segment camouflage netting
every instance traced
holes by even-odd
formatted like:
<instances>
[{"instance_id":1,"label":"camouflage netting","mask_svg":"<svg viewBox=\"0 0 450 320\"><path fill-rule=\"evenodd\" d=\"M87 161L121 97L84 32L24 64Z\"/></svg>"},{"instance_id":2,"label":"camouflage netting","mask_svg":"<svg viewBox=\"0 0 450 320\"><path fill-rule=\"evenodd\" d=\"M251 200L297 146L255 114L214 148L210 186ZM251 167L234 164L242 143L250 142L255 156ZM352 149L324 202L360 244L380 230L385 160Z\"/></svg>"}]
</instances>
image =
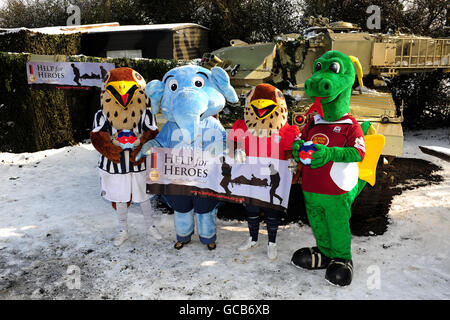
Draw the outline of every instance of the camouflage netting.
<instances>
[{"instance_id":1,"label":"camouflage netting","mask_svg":"<svg viewBox=\"0 0 450 320\"><path fill-rule=\"evenodd\" d=\"M0 47L3 52L24 52L36 54L49 55L57 54L66 55L76 55L81 53L81 33L65 34L50 34L38 33L23 29L17 32L8 32L8 33L0 31Z\"/></svg>"},{"instance_id":2,"label":"camouflage netting","mask_svg":"<svg viewBox=\"0 0 450 320\"><path fill-rule=\"evenodd\" d=\"M0 68L3 78L0 84L0 152L32 152L65 146L82 141L89 138L93 116L99 107L99 89L85 90L32 90L27 83L26 64L30 54L0 53ZM116 67L131 67L140 73L148 81L155 79L161 79L166 72L177 65L177 61L140 59L113 59L79 56L68 56L66 61L85 62L103 62L114 63Z\"/></svg>"},{"instance_id":3,"label":"camouflage netting","mask_svg":"<svg viewBox=\"0 0 450 320\"><path fill-rule=\"evenodd\" d=\"M0 151L17 152L36 151L61 146L73 142L69 112L63 91L38 91L30 90L27 84L26 65L29 56L25 54L12 54L0 53L0 70L2 70L2 80L0 84Z\"/></svg>"}]
</instances>

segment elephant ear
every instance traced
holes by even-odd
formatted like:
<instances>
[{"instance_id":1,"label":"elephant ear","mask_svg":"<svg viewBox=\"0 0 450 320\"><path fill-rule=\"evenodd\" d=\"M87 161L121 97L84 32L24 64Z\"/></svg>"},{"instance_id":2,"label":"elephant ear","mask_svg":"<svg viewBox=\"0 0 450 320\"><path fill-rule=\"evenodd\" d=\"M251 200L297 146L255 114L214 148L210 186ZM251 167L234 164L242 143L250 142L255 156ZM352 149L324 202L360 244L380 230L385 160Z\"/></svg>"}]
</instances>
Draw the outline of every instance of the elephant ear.
<instances>
[{"instance_id":1,"label":"elephant ear","mask_svg":"<svg viewBox=\"0 0 450 320\"><path fill-rule=\"evenodd\" d=\"M226 100L231 103L237 103L239 100L237 95L233 87L231 86L229 77L225 70L219 67L214 67L211 71L212 80L216 86L218 90L222 93Z\"/></svg>"},{"instance_id":2,"label":"elephant ear","mask_svg":"<svg viewBox=\"0 0 450 320\"><path fill-rule=\"evenodd\" d=\"M154 115L156 115L159 111L161 105L161 101L163 96L164 90L164 83L158 80L153 80L147 84L145 89L146 95L150 98L151 102L151 110Z\"/></svg>"}]
</instances>

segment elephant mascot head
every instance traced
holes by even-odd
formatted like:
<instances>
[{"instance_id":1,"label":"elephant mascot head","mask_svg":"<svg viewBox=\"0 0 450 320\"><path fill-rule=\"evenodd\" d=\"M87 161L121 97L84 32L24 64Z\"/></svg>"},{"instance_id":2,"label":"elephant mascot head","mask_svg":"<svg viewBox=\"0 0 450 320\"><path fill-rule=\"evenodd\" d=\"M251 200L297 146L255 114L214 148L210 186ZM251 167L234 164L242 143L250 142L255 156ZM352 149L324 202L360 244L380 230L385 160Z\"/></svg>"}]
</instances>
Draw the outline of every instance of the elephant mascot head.
<instances>
[{"instance_id":1,"label":"elephant mascot head","mask_svg":"<svg viewBox=\"0 0 450 320\"><path fill-rule=\"evenodd\" d=\"M152 113L156 114L161 110L163 115L167 121L175 122L182 130L183 138L189 141L193 141L198 134L201 121L220 112L224 108L226 101L237 104L238 100L236 92L230 84L230 80L228 75L221 67L215 67L211 70L195 65L187 65L172 69L165 74L162 81L154 80L148 83L145 90L147 95L151 99Z\"/></svg>"}]
</instances>

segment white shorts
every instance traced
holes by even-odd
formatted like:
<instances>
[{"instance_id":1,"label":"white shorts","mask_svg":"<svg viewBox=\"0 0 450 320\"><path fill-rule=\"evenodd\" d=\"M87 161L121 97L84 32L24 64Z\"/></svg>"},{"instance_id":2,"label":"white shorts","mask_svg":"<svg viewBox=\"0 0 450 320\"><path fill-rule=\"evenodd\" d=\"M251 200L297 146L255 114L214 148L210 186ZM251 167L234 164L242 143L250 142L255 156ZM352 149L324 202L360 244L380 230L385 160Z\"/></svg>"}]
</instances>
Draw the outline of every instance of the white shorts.
<instances>
[{"instance_id":1,"label":"white shorts","mask_svg":"<svg viewBox=\"0 0 450 320\"><path fill-rule=\"evenodd\" d=\"M146 171L123 174L111 174L99 168L102 192L101 195L107 200L113 202L129 202L130 200L136 203L144 202L152 196L146 193Z\"/></svg>"}]
</instances>

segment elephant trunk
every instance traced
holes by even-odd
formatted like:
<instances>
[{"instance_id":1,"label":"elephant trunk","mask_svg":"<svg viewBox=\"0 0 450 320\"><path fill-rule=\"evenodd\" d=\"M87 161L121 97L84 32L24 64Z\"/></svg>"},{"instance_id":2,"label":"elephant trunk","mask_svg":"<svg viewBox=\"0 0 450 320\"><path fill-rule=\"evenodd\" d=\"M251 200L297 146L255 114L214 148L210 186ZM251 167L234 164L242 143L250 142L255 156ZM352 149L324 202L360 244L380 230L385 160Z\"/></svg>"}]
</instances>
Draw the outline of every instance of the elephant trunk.
<instances>
[{"instance_id":1,"label":"elephant trunk","mask_svg":"<svg viewBox=\"0 0 450 320\"><path fill-rule=\"evenodd\" d=\"M200 117L208 109L208 96L201 91L190 88L183 88L173 97L172 104L172 112L175 121L180 128L185 143L190 144L194 141L201 141L198 136L201 136L200 123Z\"/></svg>"}]
</instances>

